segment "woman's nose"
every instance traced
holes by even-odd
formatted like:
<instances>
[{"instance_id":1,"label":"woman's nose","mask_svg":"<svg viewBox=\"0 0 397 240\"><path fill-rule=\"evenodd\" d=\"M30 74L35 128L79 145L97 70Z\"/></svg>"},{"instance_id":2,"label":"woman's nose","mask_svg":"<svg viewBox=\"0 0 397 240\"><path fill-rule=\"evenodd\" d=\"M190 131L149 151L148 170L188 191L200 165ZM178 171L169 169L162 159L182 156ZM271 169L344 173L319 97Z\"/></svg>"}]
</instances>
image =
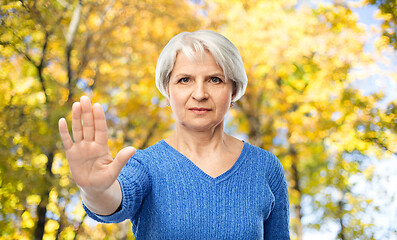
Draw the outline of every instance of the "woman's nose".
<instances>
[{"instance_id":1,"label":"woman's nose","mask_svg":"<svg viewBox=\"0 0 397 240\"><path fill-rule=\"evenodd\" d=\"M208 99L208 90L204 83L199 83L192 87L194 87L192 95L193 98L198 101L202 101Z\"/></svg>"}]
</instances>

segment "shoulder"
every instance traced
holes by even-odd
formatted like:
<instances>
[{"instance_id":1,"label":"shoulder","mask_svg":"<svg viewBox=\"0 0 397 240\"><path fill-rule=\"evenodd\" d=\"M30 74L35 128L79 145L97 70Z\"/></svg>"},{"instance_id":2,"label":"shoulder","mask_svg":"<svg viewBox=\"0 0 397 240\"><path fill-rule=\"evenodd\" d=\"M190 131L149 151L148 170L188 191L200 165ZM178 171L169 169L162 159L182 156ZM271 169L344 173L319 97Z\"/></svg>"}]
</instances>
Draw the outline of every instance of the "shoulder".
<instances>
[{"instance_id":1,"label":"shoulder","mask_svg":"<svg viewBox=\"0 0 397 240\"><path fill-rule=\"evenodd\" d=\"M246 142L245 144L247 148L249 157L255 159L260 162L258 163L267 167L279 167L279 165L281 166L279 159L272 153L259 147L258 147Z\"/></svg>"},{"instance_id":2,"label":"shoulder","mask_svg":"<svg viewBox=\"0 0 397 240\"><path fill-rule=\"evenodd\" d=\"M160 141L155 144L145 149L137 149L135 153L129 160L122 170L119 177L119 181L124 182L126 181L130 183L132 179L139 178L144 178L151 179L154 170L156 170L156 164L158 167L158 162L160 162L164 155L166 151L164 148L164 144Z\"/></svg>"},{"instance_id":3,"label":"shoulder","mask_svg":"<svg viewBox=\"0 0 397 240\"><path fill-rule=\"evenodd\" d=\"M163 142L163 140L162 140L145 149L137 149L136 152L132 157L132 159L140 161L147 161L148 159L152 159L164 154L166 154L167 150L165 145Z\"/></svg>"},{"instance_id":4,"label":"shoulder","mask_svg":"<svg viewBox=\"0 0 397 240\"><path fill-rule=\"evenodd\" d=\"M266 178L269 184L272 189L277 189L278 187L285 179L284 169L279 159L272 153L268 151L248 143L246 143L248 150L248 158L252 159L252 163L262 167L263 171L265 172Z\"/></svg>"},{"instance_id":5,"label":"shoulder","mask_svg":"<svg viewBox=\"0 0 397 240\"><path fill-rule=\"evenodd\" d=\"M128 162L127 165L143 165L147 170L155 168L158 168L169 162L170 155L172 155L172 150L168 144L163 140L162 140L152 145L145 149L138 149Z\"/></svg>"}]
</instances>

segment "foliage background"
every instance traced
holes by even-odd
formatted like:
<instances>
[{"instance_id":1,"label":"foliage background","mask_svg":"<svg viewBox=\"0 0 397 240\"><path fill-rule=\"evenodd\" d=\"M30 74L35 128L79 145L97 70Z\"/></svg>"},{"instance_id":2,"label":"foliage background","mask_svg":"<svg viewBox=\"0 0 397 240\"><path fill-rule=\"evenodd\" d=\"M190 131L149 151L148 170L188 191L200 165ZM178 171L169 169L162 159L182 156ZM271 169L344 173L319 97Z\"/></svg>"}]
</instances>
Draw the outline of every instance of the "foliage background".
<instances>
[{"instance_id":1,"label":"foliage background","mask_svg":"<svg viewBox=\"0 0 397 240\"><path fill-rule=\"evenodd\" d=\"M191 1L179 0L137 1L115 0L61 0L13 1L1 0L0 15L0 160L0 239L133 239L130 223L104 225L95 223L86 216L81 206L77 188L70 176L57 129L57 122L60 117L71 118L71 104L84 94L104 105L109 126L110 147L115 155L124 145L144 148L165 137L173 128L172 114L154 85L155 64L162 48L172 36L182 31L212 29L225 35L237 46L243 58L249 81L246 94L229 113L227 131L276 154L284 166L288 178L291 208L291 239L302 239L307 231L322 232L333 226L337 233L331 239L397 239L397 227L390 225L385 231L368 212L381 211L376 198L390 199L389 205L395 198L386 190L375 197L356 190L361 183L376 184L374 158L382 162L397 156L396 100L385 94L386 89L371 87L380 83L388 86L397 82L396 67L389 58L395 59L396 1L329 2L325 4L313 4L309 1L283 0L249 1L225 0ZM360 23L351 8L371 4L379 8L377 18L383 21L382 28L373 27L370 32ZM371 53L364 50L369 44L373 47Z\"/></svg>"}]
</instances>

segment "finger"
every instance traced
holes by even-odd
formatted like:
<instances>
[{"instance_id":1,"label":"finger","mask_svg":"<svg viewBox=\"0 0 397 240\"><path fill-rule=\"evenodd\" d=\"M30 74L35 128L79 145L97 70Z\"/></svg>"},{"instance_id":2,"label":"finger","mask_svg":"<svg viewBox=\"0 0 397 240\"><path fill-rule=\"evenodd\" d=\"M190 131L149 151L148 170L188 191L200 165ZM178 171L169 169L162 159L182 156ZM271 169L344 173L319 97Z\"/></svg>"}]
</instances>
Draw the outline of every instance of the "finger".
<instances>
[{"instance_id":1,"label":"finger","mask_svg":"<svg viewBox=\"0 0 397 240\"><path fill-rule=\"evenodd\" d=\"M107 144L108 142L107 128L106 121L106 117L101 105L99 103L95 103L93 106L94 125L95 133L95 141L99 143L100 144Z\"/></svg>"},{"instance_id":2,"label":"finger","mask_svg":"<svg viewBox=\"0 0 397 240\"><path fill-rule=\"evenodd\" d=\"M59 131L61 138L61 139L66 150L68 150L73 146L73 142L71 138L67 127L67 123L65 119L63 118L61 118L58 123Z\"/></svg>"},{"instance_id":3,"label":"finger","mask_svg":"<svg viewBox=\"0 0 397 240\"><path fill-rule=\"evenodd\" d=\"M79 143L82 140L83 136L82 127L81 116L82 108L81 110L81 105L79 102L75 102L72 106L72 128L73 136L75 143Z\"/></svg>"},{"instance_id":4,"label":"finger","mask_svg":"<svg viewBox=\"0 0 397 240\"><path fill-rule=\"evenodd\" d=\"M111 165L113 169L114 172L117 172L117 177L118 175L131 157L135 154L136 150L134 147L126 147L119 152L113 161Z\"/></svg>"},{"instance_id":5,"label":"finger","mask_svg":"<svg viewBox=\"0 0 397 240\"><path fill-rule=\"evenodd\" d=\"M94 139L94 122L93 117L92 108L90 100L87 96L82 96L80 100L82 110L83 126L83 139L89 141L95 140Z\"/></svg>"}]
</instances>

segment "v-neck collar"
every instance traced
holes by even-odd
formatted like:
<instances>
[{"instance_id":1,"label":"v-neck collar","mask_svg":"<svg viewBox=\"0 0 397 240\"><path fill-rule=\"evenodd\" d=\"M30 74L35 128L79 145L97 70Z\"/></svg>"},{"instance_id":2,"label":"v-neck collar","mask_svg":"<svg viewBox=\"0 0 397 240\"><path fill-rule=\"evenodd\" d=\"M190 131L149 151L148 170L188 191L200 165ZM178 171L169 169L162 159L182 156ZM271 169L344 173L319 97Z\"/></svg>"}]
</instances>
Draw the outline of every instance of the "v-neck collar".
<instances>
[{"instance_id":1,"label":"v-neck collar","mask_svg":"<svg viewBox=\"0 0 397 240\"><path fill-rule=\"evenodd\" d=\"M178 151L170 145L163 139L159 143L166 147L168 151L176 156L186 163L187 167L189 168L198 175L202 178L210 182L218 183L225 180L229 177L233 175L244 161L245 161L245 155L247 154L248 150L248 143L244 141L242 142L244 143L243 148L238 158L230 169L229 169L215 178L209 175L200 168L184 155Z\"/></svg>"}]
</instances>

